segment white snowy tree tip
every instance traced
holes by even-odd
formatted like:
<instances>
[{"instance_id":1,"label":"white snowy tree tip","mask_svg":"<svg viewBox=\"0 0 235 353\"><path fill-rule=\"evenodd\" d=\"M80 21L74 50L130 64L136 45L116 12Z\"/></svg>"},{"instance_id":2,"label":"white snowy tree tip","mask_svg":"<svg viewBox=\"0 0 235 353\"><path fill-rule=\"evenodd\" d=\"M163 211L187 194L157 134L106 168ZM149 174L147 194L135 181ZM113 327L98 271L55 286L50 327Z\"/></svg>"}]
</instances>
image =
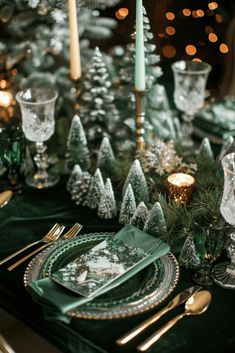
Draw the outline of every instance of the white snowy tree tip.
<instances>
[{"instance_id":1,"label":"white snowy tree tip","mask_svg":"<svg viewBox=\"0 0 235 353\"><path fill-rule=\"evenodd\" d=\"M73 167L72 174L82 174L82 170L79 164L77 164Z\"/></svg>"},{"instance_id":2,"label":"white snowy tree tip","mask_svg":"<svg viewBox=\"0 0 235 353\"><path fill-rule=\"evenodd\" d=\"M72 120L73 122L77 123L81 123L81 121L80 117L76 114L76 116L75 114Z\"/></svg>"},{"instance_id":3,"label":"white snowy tree tip","mask_svg":"<svg viewBox=\"0 0 235 353\"><path fill-rule=\"evenodd\" d=\"M140 162L138 159L135 159L133 162L132 166L135 167L141 167Z\"/></svg>"},{"instance_id":4,"label":"white snowy tree tip","mask_svg":"<svg viewBox=\"0 0 235 353\"><path fill-rule=\"evenodd\" d=\"M102 55L99 47L97 45L95 48L95 54L98 54L100 57Z\"/></svg>"},{"instance_id":5,"label":"white snowy tree tip","mask_svg":"<svg viewBox=\"0 0 235 353\"><path fill-rule=\"evenodd\" d=\"M125 195L129 193L132 193L134 198L134 194L133 189L130 183L128 183L125 193Z\"/></svg>"}]
</instances>

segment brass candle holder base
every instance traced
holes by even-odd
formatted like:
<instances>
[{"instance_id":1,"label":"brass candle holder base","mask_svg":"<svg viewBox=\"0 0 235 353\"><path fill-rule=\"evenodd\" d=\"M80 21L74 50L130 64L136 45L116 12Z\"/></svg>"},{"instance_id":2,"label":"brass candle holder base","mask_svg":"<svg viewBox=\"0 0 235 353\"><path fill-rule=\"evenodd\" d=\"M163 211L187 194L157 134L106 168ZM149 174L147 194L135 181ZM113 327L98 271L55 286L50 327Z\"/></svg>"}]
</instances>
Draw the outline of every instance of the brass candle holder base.
<instances>
[{"instance_id":1,"label":"brass candle holder base","mask_svg":"<svg viewBox=\"0 0 235 353\"><path fill-rule=\"evenodd\" d=\"M195 179L190 175L182 173L177 173L170 175L167 179L167 188L169 195L171 199L178 203L188 204L190 200L191 195L195 187Z\"/></svg>"},{"instance_id":2,"label":"brass candle holder base","mask_svg":"<svg viewBox=\"0 0 235 353\"><path fill-rule=\"evenodd\" d=\"M145 149L145 142L144 137L145 131L144 127L145 123L145 96L146 90L135 90L135 124L136 128L135 133L135 139L137 152Z\"/></svg>"}]
</instances>

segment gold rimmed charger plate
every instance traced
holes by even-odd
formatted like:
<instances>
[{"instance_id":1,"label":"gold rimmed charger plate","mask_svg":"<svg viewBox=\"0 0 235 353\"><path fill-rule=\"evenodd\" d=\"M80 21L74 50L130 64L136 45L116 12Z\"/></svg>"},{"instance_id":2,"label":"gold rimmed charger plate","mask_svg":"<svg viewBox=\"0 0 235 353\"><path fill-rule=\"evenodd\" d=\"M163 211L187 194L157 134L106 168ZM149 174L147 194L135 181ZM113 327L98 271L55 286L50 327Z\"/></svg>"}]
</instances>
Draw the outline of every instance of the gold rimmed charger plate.
<instances>
[{"instance_id":1,"label":"gold rimmed charger plate","mask_svg":"<svg viewBox=\"0 0 235 353\"><path fill-rule=\"evenodd\" d=\"M179 267L176 259L172 253L169 253L157 260L124 283L113 290L74 310L67 313L72 317L90 319L110 319L126 317L136 315L148 310L158 305L169 296L177 284L179 277ZM24 284L26 287L30 283L49 276L64 266L108 237L113 237L115 233L91 233L79 237L58 242L47 248L35 257L29 264L24 275Z\"/></svg>"}]
</instances>

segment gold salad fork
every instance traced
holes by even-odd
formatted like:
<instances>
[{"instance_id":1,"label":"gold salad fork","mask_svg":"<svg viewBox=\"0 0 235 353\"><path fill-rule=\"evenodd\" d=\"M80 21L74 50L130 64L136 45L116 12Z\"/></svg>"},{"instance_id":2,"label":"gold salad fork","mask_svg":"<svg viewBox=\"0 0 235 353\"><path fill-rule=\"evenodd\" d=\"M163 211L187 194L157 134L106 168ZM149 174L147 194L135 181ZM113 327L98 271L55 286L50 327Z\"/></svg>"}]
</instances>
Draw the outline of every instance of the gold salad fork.
<instances>
[{"instance_id":1,"label":"gold salad fork","mask_svg":"<svg viewBox=\"0 0 235 353\"><path fill-rule=\"evenodd\" d=\"M8 271L10 271L14 269L24 262L32 256L45 248L50 245L52 244L50 242L49 244L45 244L41 246L35 250L28 254L24 257L9 267L8 266ZM75 237L80 231L82 229L82 225L78 223L76 223L59 239L67 239ZM57 237L55 240L56 240L59 238Z\"/></svg>"},{"instance_id":2,"label":"gold salad fork","mask_svg":"<svg viewBox=\"0 0 235 353\"><path fill-rule=\"evenodd\" d=\"M43 238L37 241L31 243L13 253L8 256L0 261L0 265L4 264L6 262L24 251L37 244L41 242L45 243L49 243L54 240L55 240L55 236L57 236L57 234L61 234L64 228L61 231L61 224L60 226L57 222Z\"/></svg>"}]
</instances>

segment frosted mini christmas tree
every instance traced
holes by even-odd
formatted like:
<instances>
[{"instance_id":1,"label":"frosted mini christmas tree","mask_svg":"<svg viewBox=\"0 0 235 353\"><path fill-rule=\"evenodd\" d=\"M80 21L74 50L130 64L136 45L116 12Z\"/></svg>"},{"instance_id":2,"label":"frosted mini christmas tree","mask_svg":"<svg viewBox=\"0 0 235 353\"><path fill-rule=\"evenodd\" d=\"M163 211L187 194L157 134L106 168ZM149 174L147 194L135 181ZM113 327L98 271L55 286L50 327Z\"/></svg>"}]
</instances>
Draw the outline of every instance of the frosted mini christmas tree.
<instances>
[{"instance_id":1,"label":"frosted mini christmas tree","mask_svg":"<svg viewBox=\"0 0 235 353\"><path fill-rule=\"evenodd\" d=\"M193 235L191 233L186 239L182 248L178 259L180 265L186 267L184 268L194 269L198 268L200 264L200 259L197 254L196 251Z\"/></svg>"},{"instance_id":2,"label":"frosted mini christmas tree","mask_svg":"<svg viewBox=\"0 0 235 353\"><path fill-rule=\"evenodd\" d=\"M89 188L92 180L92 176L87 172L83 172L81 178L74 182L72 187L71 190L71 194L72 200L74 200L75 201L77 205L82 205L86 204L86 200Z\"/></svg>"},{"instance_id":3,"label":"frosted mini christmas tree","mask_svg":"<svg viewBox=\"0 0 235 353\"><path fill-rule=\"evenodd\" d=\"M149 214L149 212L144 202L140 202L133 215L130 221L130 224L138 228L139 229L143 230L145 224Z\"/></svg>"},{"instance_id":4,"label":"frosted mini christmas tree","mask_svg":"<svg viewBox=\"0 0 235 353\"><path fill-rule=\"evenodd\" d=\"M87 196L86 203L87 206L94 209L98 207L102 196L104 193L104 184L102 176L99 168L98 168L95 173L92 179L92 180L89 191Z\"/></svg>"},{"instance_id":5,"label":"frosted mini christmas tree","mask_svg":"<svg viewBox=\"0 0 235 353\"><path fill-rule=\"evenodd\" d=\"M115 169L115 165L116 161L113 150L110 143L109 138L106 136L104 136L101 143L100 149L98 155L98 166L101 170L103 173L103 170L106 174L110 174Z\"/></svg>"},{"instance_id":6,"label":"frosted mini christmas tree","mask_svg":"<svg viewBox=\"0 0 235 353\"><path fill-rule=\"evenodd\" d=\"M139 160L135 159L130 169L126 180L123 189L123 195L125 194L128 184L131 184L134 194L137 206L141 201L147 203L149 199L148 188L146 180L142 169Z\"/></svg>"},{"instance_id":7,"label":"frosted mini christmas tree","mask_svg":"<svg viewBox=\"0 0 235 353\"><path fill-rule=\"evenodd\" d=\"M72 121L69 134L68 136L67 145L67 153L66 155L68 166L71 170L75 164L79 164L80 165L82 169L88 169L90 165L90 160L89 151L87 145L87 141L83 127L79 116L75 115Z\"/></svg>"},{"instance_id":8,"label":"frosted mini christmas tree","mask_svg":"<svg viewBox=\"0 0 235 353\"><path fill-rule=\"evenodd\" d=\"M134 194L132 189L131 184L128 184L124 197L122 202L119 219L119 223L124 224L129 224L130 222L130 220L134 213L136 209L136 204Z\"/></svg>"},{"instance_id":9,"label":"frosted mini christmas tree","mask_svg":"<svg viewBox=\"0 0 235 353\"><path fill-rule=\"evenodd\" d=\"M164 215L162 209L162 208L159 202L156 202L153 206L150 212L144 227L144 231L149 234L154 236L158 237L162 235L166 232L166 225Z\"/></svg>"},{"instance_id":10,"label":"frosted mini christmas tree","mask_svg":"<svg viewBox=\"0 0 235 353\"><path fill-rule=\"evenodd\" d=\"M82 178L82 171L79 165L77 164L76 164L73 169L67 183L67 190L70 191L72 190L74 183Z\"/></svg>"},{"instance_id":11,"label":"frosted mini christmas tree","mask_svg":"<svg viewBox=\"0 0 235 353\"><path fill-rule=\"evenodd\" d=\"M108 177L105 184L104 192L101 196L100 202L98 210L98 216L101 218L107 219L111 219L115 217L117 214L117 210L116 203L113 191L111 180Z\"/></svg>"},{"instance_id":12,"label":"frosted mini christmas tree","mask_svg":"<svg viewBox=\"0 0 235 353\"><path fill-rule=\"evenodd\" d=\"M206 136L202 141L198 151L198 154L201 158L202 156L208 159L214 160L214 155L212 151L211 145L209 140Z\"/></svg>"}]
</instances>

